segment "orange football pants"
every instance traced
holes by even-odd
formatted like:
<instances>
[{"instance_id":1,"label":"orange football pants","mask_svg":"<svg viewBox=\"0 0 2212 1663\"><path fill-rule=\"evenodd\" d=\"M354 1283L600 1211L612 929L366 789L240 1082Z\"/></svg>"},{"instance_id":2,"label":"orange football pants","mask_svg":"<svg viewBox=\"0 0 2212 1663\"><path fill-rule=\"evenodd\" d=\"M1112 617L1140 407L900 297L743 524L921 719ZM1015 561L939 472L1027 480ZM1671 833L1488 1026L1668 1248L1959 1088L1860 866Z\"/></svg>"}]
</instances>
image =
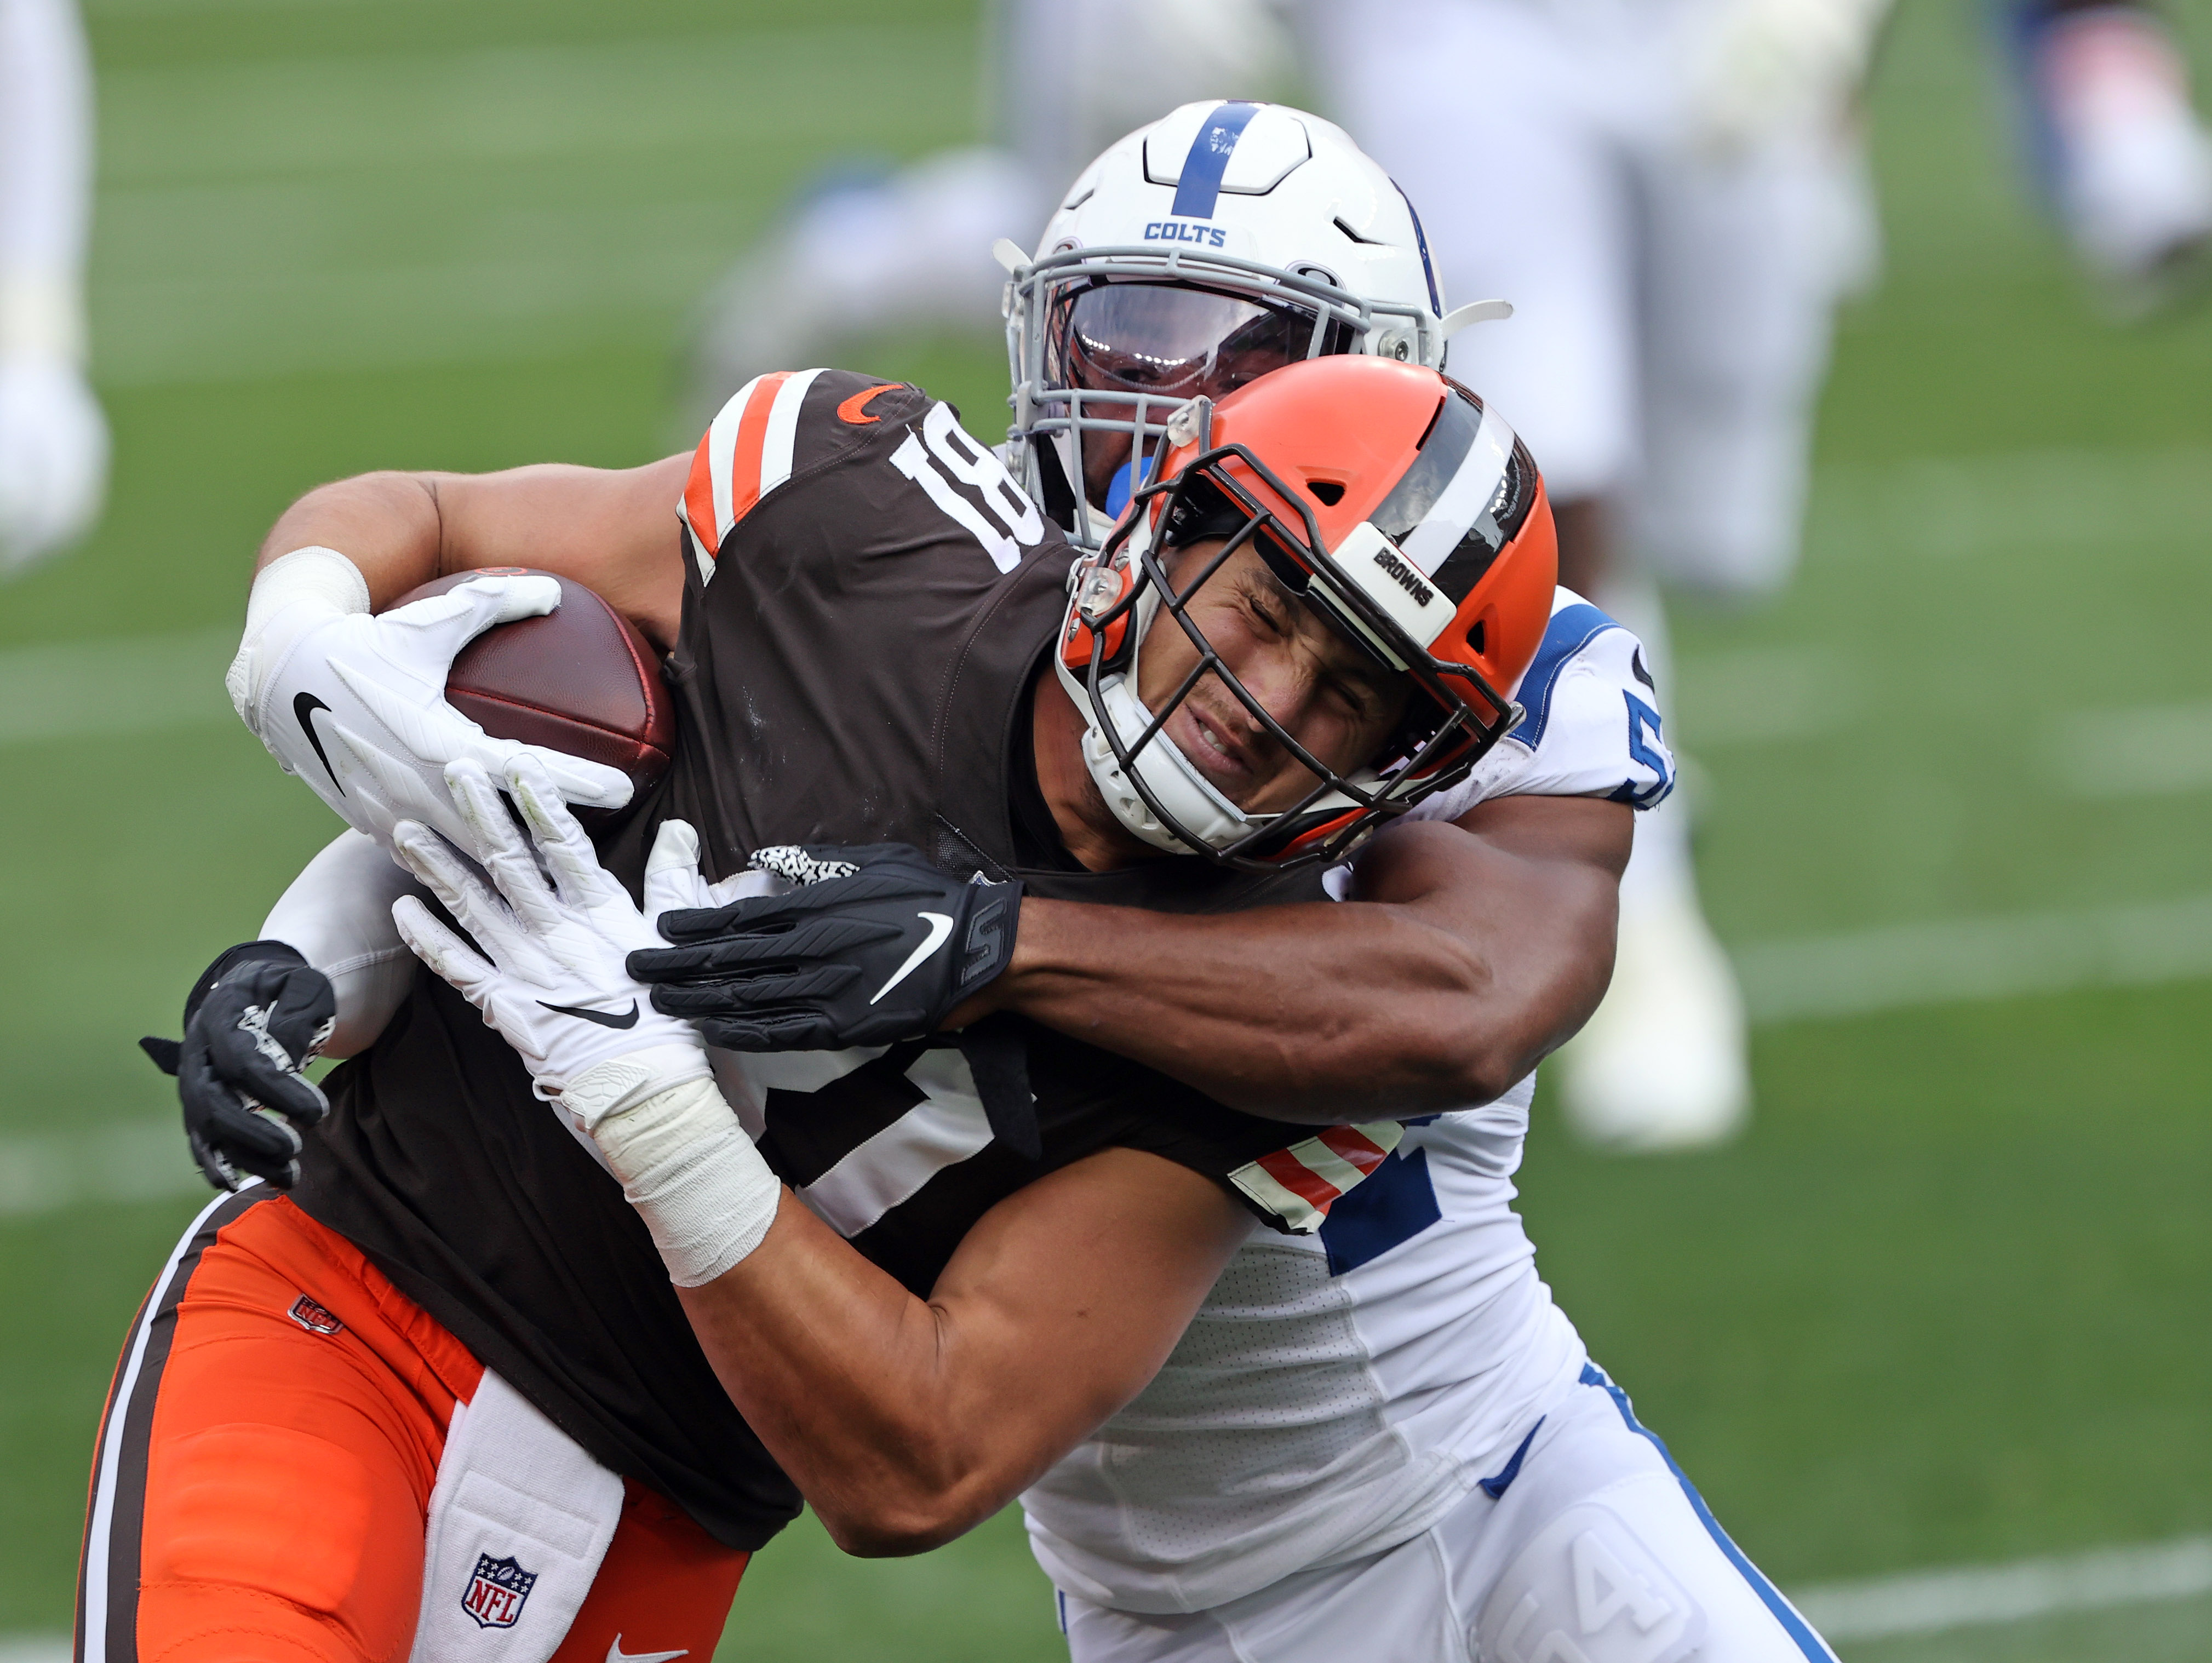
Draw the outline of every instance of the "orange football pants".
<instances>
[{"instance_id":1,"label":"orange football pants","mask_svg":"<svg viewBox=\"0 0 2212 1663\"><path fill-rule=\"evenodd\" d=\"M75 1656L82 1663L405 1663L422 1604L427 1510L454 1405L472 1398L484 1369L451 1332L404 1296L352 1244L264 1186L213 1203L188 1231L136 1319L112 1387L96 1450L78 1599ZM749 1556L724 1547L658 1492L627 1480L622 1516L604 1563L553 1663L605 1663L617 1652L710 1660Z\"/></svg>"}]
</instances>

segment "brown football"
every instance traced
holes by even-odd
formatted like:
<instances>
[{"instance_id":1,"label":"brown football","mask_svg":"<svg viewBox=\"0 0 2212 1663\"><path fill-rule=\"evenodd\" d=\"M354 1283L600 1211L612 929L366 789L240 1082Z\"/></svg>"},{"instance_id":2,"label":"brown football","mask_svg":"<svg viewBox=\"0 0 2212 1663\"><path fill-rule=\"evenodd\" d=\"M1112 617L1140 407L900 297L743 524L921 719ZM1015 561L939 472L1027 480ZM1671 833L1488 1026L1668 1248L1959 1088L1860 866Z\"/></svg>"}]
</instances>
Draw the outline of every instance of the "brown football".
<instances>
[{"instance_id":1,"label":"brown football","mask_svg":"<svg viewBox=\"0 0 2212 1663\"><path fill-rule=\"evenodd\" d=\"M562 604L551 613L493 627L468 643L453 661L447 683L448 701L494 737L538 745L617 768L631 778L637 799L657 783L671 762L674 737L674 707L659 672L659 656L638 630L591 589L556 574L562 590ZM439 579L406 593L396 605L438 595L481 573L463 572ZM613 810L580 810L586 824L606 821ZM504 574L530 568L489 568Z\"/></svg>"}]
</instances>

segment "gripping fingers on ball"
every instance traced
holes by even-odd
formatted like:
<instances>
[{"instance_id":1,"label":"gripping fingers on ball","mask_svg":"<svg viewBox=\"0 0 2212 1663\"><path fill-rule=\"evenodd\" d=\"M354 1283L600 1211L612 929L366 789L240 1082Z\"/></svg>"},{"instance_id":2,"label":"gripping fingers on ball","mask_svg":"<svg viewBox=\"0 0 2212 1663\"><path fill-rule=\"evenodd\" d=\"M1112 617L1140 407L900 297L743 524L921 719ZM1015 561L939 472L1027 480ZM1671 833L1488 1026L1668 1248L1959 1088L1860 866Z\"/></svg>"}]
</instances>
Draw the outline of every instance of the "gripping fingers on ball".
<instances>
[{"instance_id":1,"label":"gripping fingers on ball","mask_svg":"<svg viewBox=\"0 0 2212 1663\"><path fill-rule=\"evenodd\" d=\"M548 575L516 574L471 578L441 594L416 601L380 615L380 628L404 632L421 662L416 667L445 672L466 643L492 627L555 611L561 603L560 583Z\"/></svg>"},{"instance_id":2,"label":"gripping fingers on ball","mask_svg":"<svg viewBox=\"0 0 2212 1663\"><path fill-rule=\"evenodd\" d=\"M435 802L412 767L381 751L342 724L327 720L322 726L331 775L347 803L349 821L371 836L388 835L391 825L405 817L437 822L443 805Z\"/></svg>"},{"instance_id":3,"label":"gripping fingers on ball","mask_svg":"<svg viewBox=\"0 0 2212 1663\"><path fill-rule=\"evenodd\" d=\"M619 769L537 746L521 746L514 755L529 758L543 768L555 792L567 802L586 807L611 810L624 807L634 795L634 783Z\"/></svg>"}]
</instances>

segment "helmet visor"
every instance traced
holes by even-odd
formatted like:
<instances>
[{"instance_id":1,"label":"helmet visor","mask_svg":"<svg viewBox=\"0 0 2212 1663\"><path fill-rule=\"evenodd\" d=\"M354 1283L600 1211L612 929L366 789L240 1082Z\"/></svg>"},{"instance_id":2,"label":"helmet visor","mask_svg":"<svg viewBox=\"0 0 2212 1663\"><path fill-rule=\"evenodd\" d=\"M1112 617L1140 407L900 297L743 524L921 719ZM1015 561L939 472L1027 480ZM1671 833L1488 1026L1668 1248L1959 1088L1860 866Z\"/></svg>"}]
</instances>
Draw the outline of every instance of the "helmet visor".
<instances>
[{"instance_id":1,"label":"helmet visor","mask_svg":"<svg viewBox=\"0 0 2212 1663\"><path fill-rule=\"evenodd\" d=\"M1106 280L1072 290L1060 297L1063 314L1052 335L1048 378L1058 386L1153 396L1178 402L1201 395L1217 398L1267 372L1310 356L1352 349L1352 327L1309 306L1269 302L1200 287Z\"/></svg>"}]
</instances>

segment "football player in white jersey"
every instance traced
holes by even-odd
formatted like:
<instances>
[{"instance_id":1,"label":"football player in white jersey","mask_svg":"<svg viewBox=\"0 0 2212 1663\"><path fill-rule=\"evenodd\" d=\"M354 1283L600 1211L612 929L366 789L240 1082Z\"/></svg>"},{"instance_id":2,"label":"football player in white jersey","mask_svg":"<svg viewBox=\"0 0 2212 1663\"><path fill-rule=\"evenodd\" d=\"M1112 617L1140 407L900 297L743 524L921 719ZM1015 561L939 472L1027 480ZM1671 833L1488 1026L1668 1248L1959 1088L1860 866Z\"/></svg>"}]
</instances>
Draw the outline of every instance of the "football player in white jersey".
<instances>
[{"instance_id":1,"label":"football player in white jersey","mask_svg":"<svg viewBox=\"0 0 2212 1663\"><path fill-rule=\"evenodd\" d=\"M92 171L91 76L88 54L73 0L0 0L0 579L27 569L64 549L88 531L100 511L109 443L104 416L86 379L82 269L90 211Z\"/></svg>"},{"instance_id":2,"label":"football player in white jersey","mask_svg":"<svg viewBox=\"0 0 2212 1663\"><path fill-rule=\"evenodd\" d=\"M1060 1591L1060 1616L1076 1660L1288 1663L1340 1657L1642 1660L1828 1657L1825 1646L1726 1536L1551 1302L1512 1202L1534 1077L1491 1103L1411 1120L1399 1151L1334 1206L1317 1235L1243 1247L1149 1388L1024 1496L1036 1555ZM1031 260L1014 270L1008 333L1016 381L1013 449L1036 494L1077 531L1111 518L1176 400L1232 386L1279 355L1353 349L1435 361L1448 335L1510 310L1480 300L1449 312L1412 201L1334 125L1279 106L1230 102L1188 105L1113 146L1072 185ZM1665 796L1654 677L1633 635L1564 589L1542 648L1516 693L1528 715L1468 782L1416 813L1452 818L1493 793L1591 793L1650 804Z\"/></svg>"},{"instance_id":3,"label":"football player in white jersey","mask_svg":"<svg viewBox=\"0 0 2212 1663\"><path fill-rule=\"evenodd\" d=\"M1025 1495L1038 1557L1060 1588L1061 1617L1077 1659L1396 1657L1638 1660L1828 1657L1817 1638L1726 1537L1552 1303L1511 1202L1532 1081L1486 1104L1411 1116L1402 1144L1305 1240L1243 1247L1151 1387ZM1433 362L1453 319L1432 282L1411 207L1384 175L1329 124L1275 106L1207 102L1183 108L1115 147L1083 176L1033 258L1014 262L1018 458L1079 531L1096 531L1112 498L1142 476L1176 410L1294 357L1350 349ZM1455 819L1500 795L1596 795L1649 805L1672 784L1650 671L1632 636L1579 597L1562 592L1535 659L1516 689L1524 719L1431 813ZM1100 954L1079 996L1101 1042L1142 1053L1181 992L1130 954ZM365 962L397 947L332 924L336 860L307 877L267 929L370 992ZM1175 1064L1228 1077L1281 1037L1234 1021L1229 999L1206 1058ZM1311 971L1227 950L1222 963L1248 986ZM381 1018L342 998L341 1029L357 1046Z\"/></svg>"}]
</instances>

